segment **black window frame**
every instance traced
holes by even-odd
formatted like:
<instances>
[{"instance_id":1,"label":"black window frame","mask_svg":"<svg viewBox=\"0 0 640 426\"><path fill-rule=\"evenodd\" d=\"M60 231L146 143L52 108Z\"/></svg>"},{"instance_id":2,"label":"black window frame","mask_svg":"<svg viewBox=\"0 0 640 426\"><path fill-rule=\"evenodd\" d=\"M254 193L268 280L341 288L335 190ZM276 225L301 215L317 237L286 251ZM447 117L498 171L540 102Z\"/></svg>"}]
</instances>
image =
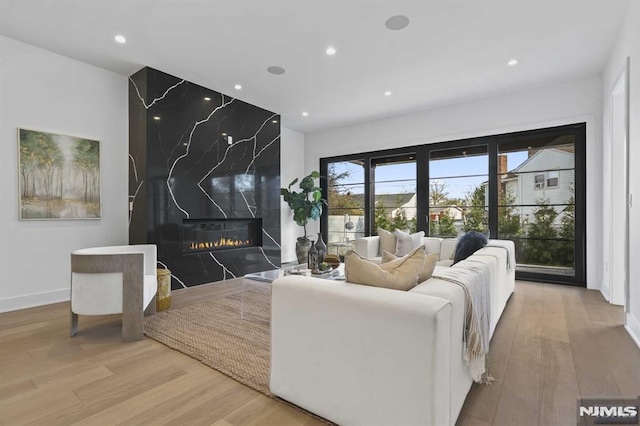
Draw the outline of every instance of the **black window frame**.
<instances>
[{"instance_id":1,"label":"black window frame","mask_svg":"<svg viewBox=\"0 0 640 426\"><path fill-rule=\"evenodd\" d=\"M382 150L320 158L320 174L327 177L330 163L344 161L364 161L364 186L365 190L364 203L365 221L364 232L365 236L374 235L372 209L375 195L372 162L382 157L396 157L404 155L415 156L417 170L416 177L417 209L416 213L418 230L425 231L425 235L429 235L429 159L432 151L466 148L482 145L487 145L489 160L489 211L488 224L491 238L498 238L498 208L499 204L498 147L502 144L526 144L528 140L539 138L551 138L557 135L572 135L574 144L575 235L574 252L574 276L565 276L523 271L516 271L516 279L541 282L563 284L586 287L587 277L586 272L586 246L587 242L586 223L586 122L567 125L449 141L395 148ZM326 242L328 235L328 209L325 209L320 219L321 231ZM322 196L327 200L327 179L321 179ZM547 182L545 173L545 187Z\"/></svg>"}]
</instances>

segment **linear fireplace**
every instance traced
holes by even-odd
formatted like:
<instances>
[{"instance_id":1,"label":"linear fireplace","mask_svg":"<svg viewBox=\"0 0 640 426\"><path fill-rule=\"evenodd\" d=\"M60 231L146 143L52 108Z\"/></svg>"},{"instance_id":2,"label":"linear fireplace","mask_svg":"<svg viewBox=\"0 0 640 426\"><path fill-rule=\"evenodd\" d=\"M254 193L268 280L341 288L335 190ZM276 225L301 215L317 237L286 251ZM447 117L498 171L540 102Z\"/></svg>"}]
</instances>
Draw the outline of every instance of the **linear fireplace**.
<instances>
[{"instance_id":1,"label":"linear fireplace","mask_svg":"<svg viewBox=\"0 0 640 426\"><path fill-rule=\"evenodd\" d=\"M262 219L258 218L242 219L233 218L231 219L183 219L182 230L182 249L185 254L234 249L249 247L258 247L262 246Z\"/></svg>"}]
</instances>

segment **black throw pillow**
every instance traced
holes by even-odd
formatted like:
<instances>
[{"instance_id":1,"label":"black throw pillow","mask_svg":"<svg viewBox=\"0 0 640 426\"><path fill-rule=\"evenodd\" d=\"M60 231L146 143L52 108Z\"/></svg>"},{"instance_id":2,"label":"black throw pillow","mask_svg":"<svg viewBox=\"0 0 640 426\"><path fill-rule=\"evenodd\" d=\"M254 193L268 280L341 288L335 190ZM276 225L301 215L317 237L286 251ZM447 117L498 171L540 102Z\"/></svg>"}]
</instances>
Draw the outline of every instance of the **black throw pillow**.
<instances>
[{"instance_id":1,"label":"black throw pillow","mask_svg":"<svg viewBox=\"0 0 640 426\"><path fill-rule=\"evenodd\" d=\"M480 249L486 246L488 242L486 236L476 231L469 231L458 240L455 251L453 265L467 258Z\"/></svg>"}]
</instances>

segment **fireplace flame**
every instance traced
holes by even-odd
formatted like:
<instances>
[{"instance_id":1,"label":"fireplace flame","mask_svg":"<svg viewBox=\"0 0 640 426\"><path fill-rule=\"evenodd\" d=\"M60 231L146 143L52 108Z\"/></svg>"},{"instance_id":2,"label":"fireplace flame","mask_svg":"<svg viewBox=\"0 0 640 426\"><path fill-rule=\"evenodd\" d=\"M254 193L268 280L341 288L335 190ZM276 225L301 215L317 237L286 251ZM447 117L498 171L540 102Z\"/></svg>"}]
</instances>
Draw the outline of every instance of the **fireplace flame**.
<instances>
[{"instance_id":1,"label":"fireplace flame","mask_svg":"<svg viewBox=\"0 0 640 426\"><path fill-rule=\"evenodd\" d=\"M240 240L232 238L221 237L218 241L196 242L191 242L189 246L190 250L198 250L218 248L234 247L238 247L247 246L251 244L250 240Z\"/></svg>"}]
</instances>

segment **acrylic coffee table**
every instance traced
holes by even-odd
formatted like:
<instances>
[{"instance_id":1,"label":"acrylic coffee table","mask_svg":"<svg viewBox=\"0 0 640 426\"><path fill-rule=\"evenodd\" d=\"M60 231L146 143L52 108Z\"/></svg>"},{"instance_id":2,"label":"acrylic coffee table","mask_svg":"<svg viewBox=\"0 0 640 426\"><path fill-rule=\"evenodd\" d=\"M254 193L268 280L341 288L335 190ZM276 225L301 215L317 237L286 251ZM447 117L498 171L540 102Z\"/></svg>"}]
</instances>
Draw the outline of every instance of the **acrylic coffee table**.
<instances>
[{"instance_id":1,"label":"acrylic coffee table","mask_svg":"<svg viewBox=\"0 0 640 426\"><path fill-rule=\"evenodd\" d=\"M260 272L247 274L243 276L241 287L241 319L251 320L245 317L245 308L244 310L245 292L256 285L266 285L271 289L271 283L277 279L287 275L294 275L307 276L329 280L344 281L344 263L341 263L338 268L322 274L312 274L310 269L308 269L306 264L298 265Z\"/></svg>"}]
</instances>

